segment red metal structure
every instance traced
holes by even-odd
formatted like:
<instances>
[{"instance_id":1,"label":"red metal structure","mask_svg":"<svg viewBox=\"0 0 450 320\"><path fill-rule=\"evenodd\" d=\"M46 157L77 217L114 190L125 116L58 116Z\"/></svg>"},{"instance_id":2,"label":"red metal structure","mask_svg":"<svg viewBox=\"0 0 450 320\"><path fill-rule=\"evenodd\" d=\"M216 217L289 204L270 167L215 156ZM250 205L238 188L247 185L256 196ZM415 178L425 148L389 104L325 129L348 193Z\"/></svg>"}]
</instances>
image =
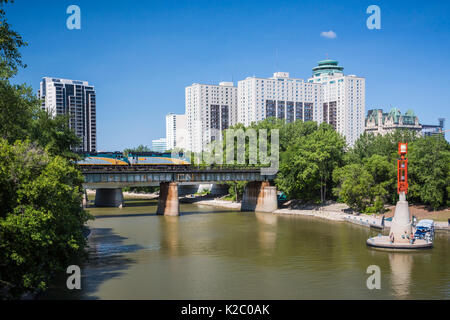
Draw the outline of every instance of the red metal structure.
<instances>
[{"instance_id":1,"label":"red metal structure","mask_svg":"<svg viewBox=\"0 0 450 320\"><path fill-rule=\"evenodd\" d=\"M407 152L407 143L404 143L400 142L398 152L400 156L400 158L398 161L398 192L399 194L403 192L407 195L408 189L408 179L407 175L408 159L406 158Z\"/></svg>"}]
</instances>

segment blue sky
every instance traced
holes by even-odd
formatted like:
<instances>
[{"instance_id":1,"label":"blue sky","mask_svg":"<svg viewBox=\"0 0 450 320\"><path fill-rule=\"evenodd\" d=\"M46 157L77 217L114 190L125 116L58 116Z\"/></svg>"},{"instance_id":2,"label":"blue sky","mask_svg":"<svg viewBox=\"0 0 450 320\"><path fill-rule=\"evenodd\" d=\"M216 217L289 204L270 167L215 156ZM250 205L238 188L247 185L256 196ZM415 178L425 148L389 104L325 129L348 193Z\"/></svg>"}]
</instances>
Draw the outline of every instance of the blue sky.
<instances>
[{"instance_id":1,"label":"blue sky","mask_svg":"<svg viewBox=\"0 0 450 320\"><path fill-rule=\"evenodd\" d=\"M307 79L317 62L327 57L338 60L347 73L366 77L366 109L399 107L403 112L410 108L414 110L422 123L436 123L439 116L450 120L450 1L299 1L234 1L117 1L51 0L45 1L17 0L6 8L8 20L30 45L21 51L28 66L13 81L30 85L37 91L42 76L60 77L88 81L97 88L98 149L103 150L117 150L142 144L151 146L151 140L165 136L165 115L170 112L184 113L184 87L194 83L217 83L222 81L240 80L250 76L270 77L274 71L289 71L291 76ZM66 8L74 3L81 8L81 30L67 30L66 25ZM368 30L366 8L374 3L381 8L381 30ZM321 37L321 32L333 30L336 34L336 39Z\"/></svg>"}]
</instances>

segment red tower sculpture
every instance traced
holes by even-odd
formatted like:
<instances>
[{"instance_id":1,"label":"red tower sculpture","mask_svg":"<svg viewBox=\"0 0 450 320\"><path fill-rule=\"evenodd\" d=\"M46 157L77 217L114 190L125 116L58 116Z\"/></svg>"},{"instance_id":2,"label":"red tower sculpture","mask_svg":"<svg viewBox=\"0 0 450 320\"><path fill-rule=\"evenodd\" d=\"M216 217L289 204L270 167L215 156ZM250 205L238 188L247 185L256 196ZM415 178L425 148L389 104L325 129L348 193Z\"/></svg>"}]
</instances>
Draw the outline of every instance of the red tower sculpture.
<instances>
[{"instance_id":1,"label":"red tower sculpture","mask_svg":"<svg viewBox=\"0 0 450 320\"><path fill-rule=\"evenodd\" d=\"M398 151L400 158L398 161L398 194L403 193L407 194L408 190L408 179L407 175L408 169L407 171L408 165L408 159L406 158L407 152L407 143L404 143L400 142L399 144Z\"/></svg>"}]
</instances>

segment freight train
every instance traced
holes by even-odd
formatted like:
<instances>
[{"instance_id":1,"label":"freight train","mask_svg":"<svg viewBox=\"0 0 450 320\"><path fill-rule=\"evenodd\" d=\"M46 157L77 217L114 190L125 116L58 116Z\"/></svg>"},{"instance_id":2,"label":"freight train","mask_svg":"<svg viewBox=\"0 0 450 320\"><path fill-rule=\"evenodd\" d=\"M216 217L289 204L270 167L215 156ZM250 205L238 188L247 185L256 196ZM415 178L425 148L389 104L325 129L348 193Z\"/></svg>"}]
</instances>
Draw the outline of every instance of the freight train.
<instances>
[{"instance_id":1,"label":"freight train","mask_svg":"<svg viewBox=\"0 0 450 320\"><path fill-rule=\"evenodd\" d=\"M173 157L171 153L145 152L133 152L126 154L119 152L100 152L98 153L87 153L82 155L83 160L77 162L78 165L83 166L157 166L190 165L190 159L185 157L181 154L177 157Z\"/></svg>"}]
</instances>

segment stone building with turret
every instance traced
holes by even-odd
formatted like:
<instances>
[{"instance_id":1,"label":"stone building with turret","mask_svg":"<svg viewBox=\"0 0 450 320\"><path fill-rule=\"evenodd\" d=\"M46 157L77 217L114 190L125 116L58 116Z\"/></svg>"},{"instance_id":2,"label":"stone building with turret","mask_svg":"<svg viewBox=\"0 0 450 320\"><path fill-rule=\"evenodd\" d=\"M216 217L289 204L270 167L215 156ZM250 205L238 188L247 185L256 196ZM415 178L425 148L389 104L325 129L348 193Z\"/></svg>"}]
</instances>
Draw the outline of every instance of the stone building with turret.
<instances>
[{"instance_id":1,"label":"stone building with turret","mask_svg":"<svg viewBox=\"0 0 450 320\"><path fill-rule=\"evenodd\" d=\"M419 120L412 110L408 110L405 114L402 114L398 108L392 108L389 113L384 113L382 109L375 109L369 110L365 123L365 132L370 133L385 135L387 133L395 131L397 129L407 129L416 131L419 135L422 129L422 125L419 122Z\"/></svg>"}]
</instances>

